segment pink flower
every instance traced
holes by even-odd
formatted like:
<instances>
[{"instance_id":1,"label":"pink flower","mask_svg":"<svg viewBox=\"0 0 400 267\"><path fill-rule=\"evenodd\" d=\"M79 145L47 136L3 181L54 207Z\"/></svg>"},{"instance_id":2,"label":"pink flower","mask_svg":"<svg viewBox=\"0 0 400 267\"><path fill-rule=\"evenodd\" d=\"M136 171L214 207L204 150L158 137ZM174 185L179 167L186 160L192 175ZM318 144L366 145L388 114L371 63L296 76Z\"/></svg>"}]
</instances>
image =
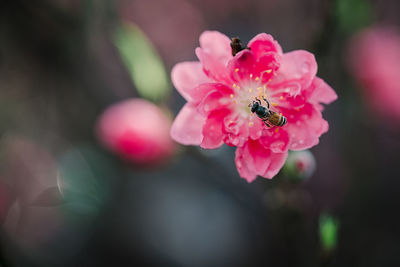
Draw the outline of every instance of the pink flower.
<instances>
[{"instance_id":1,"label":"pink flower","mask_svg":"<svg viewBox=\"0 0 400 267\"><path fill-rule=\"evenodd\" d=\"M352 41L350 47L350 62L352 71L363 87L363 91L371 108L379 113L383 117L391 118L400 121L400 85L399 81L400 67L400 34L392 29L384 28L370 28L357 35Z\"/></svg>"},{"instance_id":2,"label":"pink flower","mask_svg":"<svg viewBox=\"0 0 400 267\"><path fill-rule=\"evenodd\" d=\"M316 77L317 65L313 54L300 50L284 53L279 45L270 35L263 33L257 35L248 44L249 49L244 49L232 57L229 37L215 31L206 31L200 37L200 47L195 50L200 62L181 62L172 69L172 80L177 90L188 101L174 120L170 135L178 142L187 145L198 145L206 149L213 149L225 144L236 147L236 163L240 176L251 182L259 175L270 179L277 174L285 162L289 150L303 150L318 144L320 135L328 130L328 124L322 117L321 112L323 108L321 103L328 104L337 98L335 92L322 80ZM287 117L287 124L282 127L267 127L260 118L252 113L249 106L256 98L265 99L271 104L270 109ZM263 101L263 106L268 105Z\"/></svg>"},{"instance_id":3,"label":"pink flower","mask_svg":"<svg viewBox=\"0 0 400 267\"><path fill-rule=\"evenodd\" d=\"M174 152L175 145L172 140L169 134L171 123L170 118L157 106L143 99L129 99L113 105L106 110L100 117L97 126L97 134L100 141L110 150L131 162L139 164L153 164L164 160Z\"/></svg>"}]
</instances>

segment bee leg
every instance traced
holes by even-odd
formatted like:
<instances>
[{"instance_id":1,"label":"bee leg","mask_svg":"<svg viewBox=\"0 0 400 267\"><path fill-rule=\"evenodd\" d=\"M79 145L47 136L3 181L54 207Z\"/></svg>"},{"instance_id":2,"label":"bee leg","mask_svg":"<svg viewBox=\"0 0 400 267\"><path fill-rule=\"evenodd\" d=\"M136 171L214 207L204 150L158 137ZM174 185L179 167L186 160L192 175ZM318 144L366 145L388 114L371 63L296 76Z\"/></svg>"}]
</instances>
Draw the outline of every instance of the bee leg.
<instances>
[{"instance_id":1,"label":"bee leg","mask_svg":"<svg viewBox=\"0 0 400 267\"><path fill-rule=\"evenodd\" d=\"M268 101L264 96L263 99L267 104L267 107L269 110L270 106L270 105Z\"/></svg>"},{"instance_id":2,"label":"bee leg","mask_svg":"<svg viewBox=\"0 0 400 267\"><path fill-rule=\"evenodd\" d=\"M261 105L261 100L256 97L255 96L256 101L260 104L258 105Z\"/></svg>"}]
</instances>

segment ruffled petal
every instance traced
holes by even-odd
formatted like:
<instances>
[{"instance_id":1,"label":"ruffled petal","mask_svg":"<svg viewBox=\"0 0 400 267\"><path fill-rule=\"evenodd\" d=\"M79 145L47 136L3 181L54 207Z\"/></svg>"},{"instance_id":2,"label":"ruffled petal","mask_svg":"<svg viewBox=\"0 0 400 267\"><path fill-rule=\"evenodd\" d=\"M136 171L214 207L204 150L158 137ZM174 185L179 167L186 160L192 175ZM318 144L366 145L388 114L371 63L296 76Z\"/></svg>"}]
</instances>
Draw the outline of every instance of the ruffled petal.
<instances>
[{"instance_id":1,"label":"ruffled petal","mask_svg":"<svg viewBox=\"0 0 400 267\"><path fill-rule=\"evenodd\" d=\"M336 100L337 99L337 95L333 89L326 83L321 79L317 77L315 77L310 87L310 92L308 96L308 101L311 103L320 104L318 103L328 104Z\"/></svg>"},{"instance_id":2,"label":"ruffled petal","mask_svg":"<svg viewBox=\"0 0 400 267\"><path fill-rule=\"evenodd\" d=\"M249 138L255 140L259 139L262 134L262 132L266 127L262 121L258 117L254 116L244 119L240 115L232 113L225 117L224 122L224 126L223 130L224 134L224 142L229 145L236 146L243 146L245 142L247 142Z\"/></svg>"},{"instance_id":3,"label":"ruffled petal","mask_svg":"<svg viewBox=\"0 0 400 267\"><path fill-rule=\"evenodd\" d=\"M290 140L289 135L286 130L287 129L282 128L274 127L276 128L268 129L264 130L262 135L260 139L259 140L262 145L266 148L272 150L272 152L277 153L282 153L287 151L289 146L289 142Z\"/></svg>"},{"instance_id":4,"label":"ruffled petal","mask_svg":"<svg viewBox=\"0 0 400 267\"><path fill-rule=\"evenodd\" d=\"M231 41L227 36L217 31L204 31L200 36L199 40L201 49L206 53L210 55L224 65L227 65L228 60L232 58L232 54L230 45Z\"/></svg>"},{"instance_id":5,"label":"ruffled petal","mask_svg":"<svg viewBox=\"0 0 400 267\"><path fill-rule=\"evenodd\" d=\"M236 152L235 162L239 173L241 177L246 179L249 182L253 181L258 175L262 176L266 178L271 178L279 172L285 161L287 157L287 152L281 153L275 153L270 150L263 147L258 141L254 140L249 140L243 147L239 147Z\"/></svg>"},{"instance_id":6,"label":"ruffled petal","mask_svg":"<svg viewBox=\"0 0 400 267\"><path fill-rule=\"evenodd\" d=\"M229 71L231 76L231 79L236 82L243 82L251 79L256 76L257 76L257 73L255 73L255 66L256 60L252 52L251 51L246 49L239 52L233 59L229 61L228 66Z\"/></svg>"},{"instance_id":7,"label":"ruffled petal","mask_svg":"<svg viewBox=\"0 0 400 267\"><path fill-rule=\"evenodd\" d=\"M231 79L236 82L241 83L258 78L258 79L262 78L262 83L269 81L279 67L279 63L276 54L270 53L266 53L261 56L257 58L252 51L248 50L243 50L236 55L233 59L229 61L228 66L229 71L231 75Z\"/></svg>"},{"instance_id":8,"label":"ruffled petal","mask_svg":"<svg viewBox=\"0 0 400 267\"><path fill-rule=\"evenodd\" d=\"M199 104L197 107L198 112L204 116L207 116L212 112L216 110L223 109L231 105L231 103L229 99L219 91L215 90L214 90L210 92L209 92Z\"/></svg>"},{"instance_id":9,"label":"ruffled petal","mask_svg":"<svg viewBox=\"0 0 400 267\"><path fill-rule=\"evenodd\" d=\"M256 116L253 116L249 118L249 122L247 126L249 129L249 137L254 140L261 138L262 132L266 127L266 126L262 120Z\"/></svg>"},{"instance_id":10,"label":"ruffled petal","mask_svg":"<svg viewBox=\"0 0 400 267\"><path fill-rule=\"evenodd\" d=\"M191 102L195 104L197 104L203 101L210 92L219 92L222 96L229 95L233 92L232 88L228 87L223 84L217 83L204 83L196 87L191 90L189 96L190 96L192 100Z\"/></svg>"},{"instance_id":11,"label":"ruffled petal","mask_svg":"<svg viewBox=\"0 0 400 267\"><path fill-rule=\"evenodd\" d=\"M269 167L262 176L270 179L277 175L284 164L288 156L288 151L281 153L271 153L271 162Z\"/></svg>"},{"instance_id":12,"label":"ruffled petal","mask_svg":"<svg viewBox=\"0 0 400 267\"><path fill-rule=\"evenodd\" d=\"M196 48L195 52L203 67L203 69L207 76L214 81L230 84L229 73L227 69L227 63L232 57L230 43L230 39L226 36L216 31L206 31L201 34L200 39L200 47Z\"/></svg>"},{"instance_id":13,"label":"ruffled petal","mask_svg":"<svg viewBox=\"0 0 400 267\"><path fill-rule=\"evenodd\" d=\"M232 84L231 80L229 76L229 72L227 67L225 61L218 58L207 52L201 48L197 47L199 48L196 48L195 52L203 67L203 70L208 77L213 81L218 82L222 82L226 84Z\"/></svg>"},{"instance_id":14,"label":"ruffled petal","mask_svg":"<svg viewBox=\"0 0 400 267\"><path fill-rule=\"evenodd\" d=\"M224 137L224 141L227 145L234 146L243 146L246 141L247 141L248 137L248 130L246 126L244 125L244 121L236 114L230 114L224 118L224 125L223 129Z\"/></svg>"},{"instance_id":15,"label":"ruffled petal","mask_svg":"<svg viewBox=\"0 0 400 267\"><path fill-rule=\"evenodd\" d=\"M202 69L202 66L200 62L183 62L175 65L171 72L171 78L174 85L178 92L189 102L193 100L190 95L192 90L200 84L210 82L209 78L207 77Z\"/></svg>"},{"instance_id":16,"label":"ruffled petal","mask_svg":"<svg viewBox=\"0 0 400 267\"><path fill-rule=\"evenodd\" d=\"M186 103L175 119L172 125L170 133L172 138L177 142L186 145L198 145L202 142L203 138L202 130L204 125L206 121L206 117L201 116L197 111L195 106L190 103Z\"/></svg>"},{"instance_id":17,"label":"ruffled petal","mask_svg":"<svg viewBox=\"0 0 400 267\"><path fill-rule=\"evenodd\" d=\"M314 105L310 104L306 104L303 108L296 110L285 110L284 113L287 119L287 123L286 127L291 139L289 147L290 150L301 150L308 149L316 145L319 141L319 137L328 130L329 126L327 122L323 119L321 113Z\"/></svg>"},{"instance_id":18,"label":"ruffled petal","mask_svg":"<svg viewBox=\"0 0 400 267\"><path fill-rule=\"evenodd\" d=\"M269 52L275 52L281 54L282 54L282 49L278 43L279 42L275 41L271 35L265 33L261 33L257 35L248 43L248 45L253 53L257 56L255 57L259 57L263 54Z\"/></svg>"},{"instance_id":19,"label":"ruffled petal","mask_svg":"<svg viewBox=\"0 0 400 267\"><path fill-rule=\"evenodd\" d=\"M280 65L279 61L279 57L276 53L268 52L269 53L265 53L261 56L257 57L256 61L255 72L257 76L261 78L262 83L266 83L274 76L276 71L278 70Z\"/></svg>"},{"instance_id":20,"label":"ruffled petal","mask_svg":"<svg viewBox=\"0 0 400 267\"><path fill-rule=\"evenodd\" d=\"M301 89L309 87L315 76L317 72L317 64L314 55L306 51L302 50L297 50L285 54L281 57L280 66L275 76L271 81L269 85L271 87L281 87L293 86L293 84L298 84Z\"/></svg>"},{"instance_id":21,"label":"ruffled petal","mask_svg":"<svg viewBox=\"0 0 400 267\"><path fill-rule=\"evenodd\" d=\"M203 128L202 132L204 137L200 145L200 147L207 149L214 149L220 147L223 143L223 125L224 117L229 114L229 110L225 109L223 110L217 110L209 114Z\"/></svg>"}]
</instances>

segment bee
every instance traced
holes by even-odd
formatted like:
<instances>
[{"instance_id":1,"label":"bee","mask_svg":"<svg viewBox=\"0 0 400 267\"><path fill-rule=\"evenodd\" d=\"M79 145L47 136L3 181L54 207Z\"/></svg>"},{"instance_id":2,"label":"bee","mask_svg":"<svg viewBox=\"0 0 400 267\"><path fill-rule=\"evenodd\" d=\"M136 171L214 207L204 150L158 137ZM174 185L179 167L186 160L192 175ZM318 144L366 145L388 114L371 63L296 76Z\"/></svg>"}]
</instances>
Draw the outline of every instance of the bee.
<instances>
[{"instance_id":1,"label":"bee","mask_svg":"<svg viewBox=\"0 0 400 267\"><path fill-rule=\"evenodd\" d=\"M230 44L232 51L232 55L234 56L241 51L245 49L249 49L250 51L250 48L246 46L247 47L243 47L243 46L240 39L237 37L233 37L231 40L231 44Z\"/></svg>"},{"instance_id":2,"label":"bee","mask_svg":"<svg viewBox=\"0 0 400 267\"><path fill-rule=\"evenodd\" d=\"M251 107L251 112L256 114L264 123L267 127L276 126L280 127L284 126L287 122L287 118L269 109L270 107L269 103L264 97L263 100L267 103L267 107L262 106L260 99L256 98L256 100L249 104L249 107Z\"/></svg>"}]
</instances>

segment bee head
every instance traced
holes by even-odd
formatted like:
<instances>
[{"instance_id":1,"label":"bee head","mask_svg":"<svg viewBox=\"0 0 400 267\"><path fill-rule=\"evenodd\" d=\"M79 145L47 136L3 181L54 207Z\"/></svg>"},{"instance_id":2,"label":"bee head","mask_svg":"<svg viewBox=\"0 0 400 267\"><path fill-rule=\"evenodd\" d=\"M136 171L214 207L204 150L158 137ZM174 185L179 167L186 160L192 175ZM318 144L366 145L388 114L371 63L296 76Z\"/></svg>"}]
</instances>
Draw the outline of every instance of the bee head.
<instances>
[{"instance_id":1,"label":"bee head","mask_svg":"<svg viewBox=\"0 0 400 267\"><path fill-rule=\"evenodd\" d=\"M258 110L259 104L258 102L253 102L251 109L252 114L253 113L256 112L257 108Z\"/></svg>"}]
</instances>

